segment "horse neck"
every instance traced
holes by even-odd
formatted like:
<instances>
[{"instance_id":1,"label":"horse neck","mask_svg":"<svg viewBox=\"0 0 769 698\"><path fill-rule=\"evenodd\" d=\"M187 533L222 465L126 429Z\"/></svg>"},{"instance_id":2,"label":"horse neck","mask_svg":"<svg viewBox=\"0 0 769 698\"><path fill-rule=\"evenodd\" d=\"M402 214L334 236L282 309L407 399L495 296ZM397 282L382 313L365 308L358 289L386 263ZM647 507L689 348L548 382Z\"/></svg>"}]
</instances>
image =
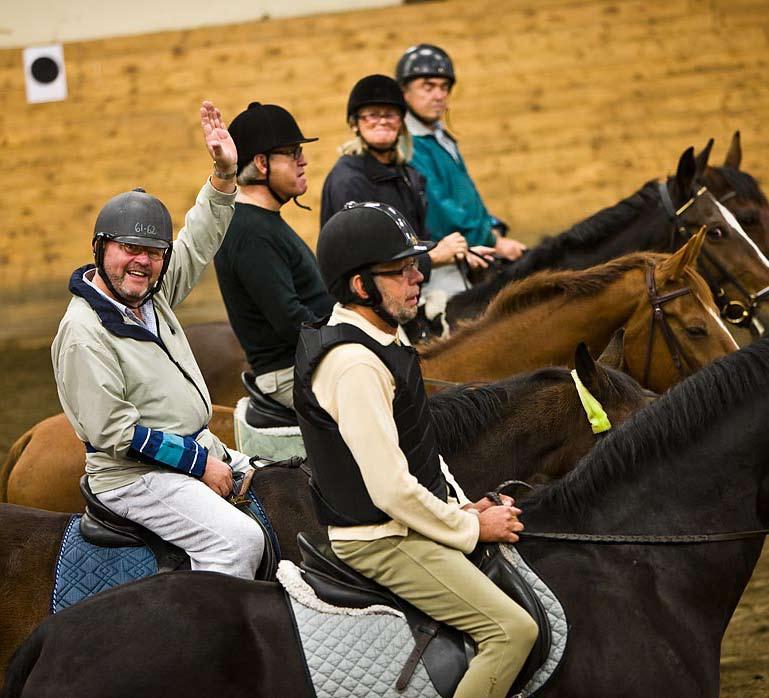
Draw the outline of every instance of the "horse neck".
<instances>
[{"instance_id":1,"label":"horse neck","mask_svg":"<svg viewBox=\"0 0 769 698\"><path fill-rule=\"evenodd\" d=\"M533 530L554 530L555 524L590 533L608 533L670 535L753 530L769 526L769 464L765 455L769 449L769 432L766 428L765 416L769 407L769 395L763 390L730 410L715 422L677 439L677 443L663 443L662 429L650 430L644 424L659 405L652 405L639 412L576 466L575 470L555 487L567 488L578 501L584 492L585 502L580 511L560 505L541 497L527 522ZM626 453L621 447L623 439L633 439L639 446ZM612 440L619 442L611 464L606 463L606 454L614 445ZM698 405L682 405L681 409L697 411Z\"/></svg>"},{"instance_id":2,"label":"horse neck","mask_svg":"<svg viewBox=\"0 0 769 698\"><path fill-rule=\"evenodd\" d=\"M462 382L477 380L498 380L516 373L551 365L567 365L573 362L574 349L580 341L585 341L594 352L603 350L615 330L623 326L637 304L639 291L636 283L628 284L624 279L636 273L630 271L625 276L588 296L571 297L558 295L524 309L497 316L493 311L443 343L428 357L422 357L422 372L425 377ZM644 272L638 271L640 280Z\"/></svg>"},{"instance_id":3,"label":"horse neck","mask_svg":"<svg viewBox=\"0 0 769 698\"><path fill-rule=\"evenodd\" d=\"M511 479L547 481L561 476L582 456L589 451L595 440L584 414L573 383L543 383L521 379L505 383L506 405L500 419L478 430L476 438L468 442L451 454L442 452L450 466L452 473L471 499L480 498L486 492Z\"/></svg>"},{"instance_id":4,"label":"horse neck","mask_svg":"<svg viewBox=\"0 0 769 698\"><path fill-rule=\"evenodd\" d=\"M569 476L553 487L572 486L574 498L584 497L582 512L564 511L545 498L524 506L523 522L529 531L556 531L614 534L667 535L734 532L761 529L769 524L766 452L769 447L769 436L764 417L769 404L766 394L757 401L761 405L745 404L684 444L671 444L663 455L647 455L632 463L627 474L597 471L601 489L583 493L578 481L586 468L591 468L611 439L620 439L643 415L644 410L590 453ZM626 593L648 601L648 584L653 584L656 598L663 599L667 607L686 617L693 632L709 636L716 648L759 557L764 539L750 538L726 543L691 545L625 546L587 547L582 544L531 540L524 548L525 557L539 568L544 577L569 572L570 560L582 553L592 555L603 574L626 580Z\"/></svg>"}]
</instances>

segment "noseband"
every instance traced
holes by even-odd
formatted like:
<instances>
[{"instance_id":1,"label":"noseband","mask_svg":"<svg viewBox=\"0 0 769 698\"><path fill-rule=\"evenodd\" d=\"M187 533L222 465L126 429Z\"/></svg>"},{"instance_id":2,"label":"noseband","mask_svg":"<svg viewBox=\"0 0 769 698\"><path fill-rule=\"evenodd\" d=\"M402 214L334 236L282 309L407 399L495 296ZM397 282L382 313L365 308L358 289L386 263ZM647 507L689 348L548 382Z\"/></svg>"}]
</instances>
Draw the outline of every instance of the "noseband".
<instances>
[{"instance_id":1,"label":"noseband","mask_svg":"<svg viewBox=\"0 0 769 698\"><path fill-rule=\"evenodd\" d=\"M663 305L669 301L692 292L688 286L660 295L657 291L654 274L655 266L651 261L646 264L645 276L648 300L652 311L649 328L649 335L643 375L643 385L648 387L648 381L651 364L655 328L658 324L674 365L682 379L694 372L694 368L686 357L670 325L664 310Z\"/></svg>"},{"instance_id":2,"label":"noseband","mask_svg":"<svg viewBox=\"0 0 769 698\"><path fill-rule=\"evenodd\" d=\"M769 298L769 286L755 293L749 292L704 246L700 253L715 271L715 276L703 268L702 274L712 291L721 316L726 321L733 325L744 326L758 322L754 317L760 303ZM685 241L692 237L681 216L697 199L708 191L704 185L694 195L678 209L674 208L666 183L659 181L658 187L663 207L669 219L674 225L670 248L675 249L675 235L680 235ZM722 286L723 280L732 284L742 296L742 300L730 300ZM735 197L737 192L729 192L721 198L720 203ZM756 327L760 336L763 334L763 328Z\"/></svg>"}]
</instances>

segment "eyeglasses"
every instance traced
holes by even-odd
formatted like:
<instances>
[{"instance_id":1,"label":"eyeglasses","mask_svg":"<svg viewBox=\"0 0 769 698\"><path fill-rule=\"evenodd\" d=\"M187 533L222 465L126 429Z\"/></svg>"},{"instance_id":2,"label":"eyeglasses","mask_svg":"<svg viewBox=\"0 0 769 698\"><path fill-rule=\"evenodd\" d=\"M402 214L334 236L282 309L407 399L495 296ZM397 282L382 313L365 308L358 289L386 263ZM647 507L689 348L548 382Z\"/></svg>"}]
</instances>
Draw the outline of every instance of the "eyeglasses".
<instances>
[{"instance_id":1,"label":"eyeglasses","mask_svg":"<svg viewBox=\"0 0 769 698\"><path fill-rule=\"evenodd\" d=\"M362 112L358 113L358 119L370 124L374 124L383 120L387 123L395 123L402 118L399 111L392 110L388 111L376 111Z\"/></svg>"},{"instance_id":2,"label":"eyeglasses","mask_svg":"<svg viewBox=\"0 0 769 698\"><path fill-rule=\"evenodd\" d=\"M412 275L420 273L418 262L415 258L411 258L408 263L399 269L383 271L376 271L372 270L371 274L374 276L381 276L398 277L405 279Z\"/></svg>"},{"instance_id":3,"label":"eyeglasses","mask_svg":"<svg viewBox=\"0 0 769 698\"><path fill-rule=\"evenodd\" d=\"M272 155L282 155L287 156L291 158L296 161L299 161L302 157L303 153L303 149L301 145L297 144L297 145L289 147L272 149L269 154Z\"/></svg>"},{"instance_id":4,"label":"eyeglasses","mask_svg":"<svg viewBox=\"0 0 769 698\"><path fill-rule=\"evenodd\" d=\"M126 243L116 243L121 247L122 251L131 256L139 256L142 254L146 254L151 260L156 261L162 260L164 256L165 250L164 248L159 248Z\"/></svg>"}]
</instances>

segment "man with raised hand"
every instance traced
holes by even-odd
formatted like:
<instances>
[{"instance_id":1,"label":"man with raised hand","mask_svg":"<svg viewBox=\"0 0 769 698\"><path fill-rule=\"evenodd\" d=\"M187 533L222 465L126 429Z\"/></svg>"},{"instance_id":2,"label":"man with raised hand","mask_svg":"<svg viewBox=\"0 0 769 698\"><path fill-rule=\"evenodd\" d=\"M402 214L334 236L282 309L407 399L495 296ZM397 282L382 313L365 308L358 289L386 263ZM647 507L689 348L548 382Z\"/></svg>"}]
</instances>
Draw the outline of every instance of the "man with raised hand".
<instances>
[{"instance_id":1,"label":"man with raised hand","mask_svg":"<svg viewBox=\"0 0 769 698\"><path fill-rule=\"evenodd\" d=\"M120 194L107 201L97 217L92 243L95 263L74 270L70 280L71 299L52 345L52 359L59 397L65 414L86 446L86 470L89 486L98 499L118 515L134 521L189 553L192 570L210 570L253 579L264 551L264 538L259 525L224 499L233 492L233 471L243 484L237 489L243 493L253 471L245 455L228 451L207 428L213 410L207 388L173 308L188 295L220 245L234 211L237 151L219 112L211 102L204 102L200 110L201 127L213 170L187 214L184 227L173 242L171 216L161 201L140 189Z\"/></svg>"}]
</instances>

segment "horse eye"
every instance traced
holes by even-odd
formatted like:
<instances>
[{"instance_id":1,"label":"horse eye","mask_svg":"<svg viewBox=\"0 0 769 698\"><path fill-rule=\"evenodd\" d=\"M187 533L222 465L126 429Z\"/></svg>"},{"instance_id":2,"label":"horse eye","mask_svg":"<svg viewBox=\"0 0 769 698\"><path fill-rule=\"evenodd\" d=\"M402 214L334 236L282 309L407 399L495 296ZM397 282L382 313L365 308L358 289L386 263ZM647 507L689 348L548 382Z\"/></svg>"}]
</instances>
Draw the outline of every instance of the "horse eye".
<instances>
[{"instance_id":1,"label":"horse eye","mask_svg":"<svg viewBox=\"0 0 769 698\"><path fill-rule=\"evenodd\" d=\"M702 337L707 336L707 328L700 326L687 326L685 329L687 334L692 337Z\"/></svg>"},{"instance_id":2,"label":"horse eye","mask_svg":"<svg viewBox=\"0 0 769 698\"><path fill-rule=\"evenodd\" d=\"M758 216L756 212L749 212L738 216L738 220L741 225L752 225L758 223Z\"/></svg>"},{"instance_id":3,"label":"horse eye","mask_svg":"<svg viewBox=\"0 0 769 698\"><path fill-rule=\"evenodd\" d=\"M724 239L726 236L726 234L722 228L718 227L712 227L707 230L707 235L710 239L717 240Z\"/></svg>"}]
</instances>

